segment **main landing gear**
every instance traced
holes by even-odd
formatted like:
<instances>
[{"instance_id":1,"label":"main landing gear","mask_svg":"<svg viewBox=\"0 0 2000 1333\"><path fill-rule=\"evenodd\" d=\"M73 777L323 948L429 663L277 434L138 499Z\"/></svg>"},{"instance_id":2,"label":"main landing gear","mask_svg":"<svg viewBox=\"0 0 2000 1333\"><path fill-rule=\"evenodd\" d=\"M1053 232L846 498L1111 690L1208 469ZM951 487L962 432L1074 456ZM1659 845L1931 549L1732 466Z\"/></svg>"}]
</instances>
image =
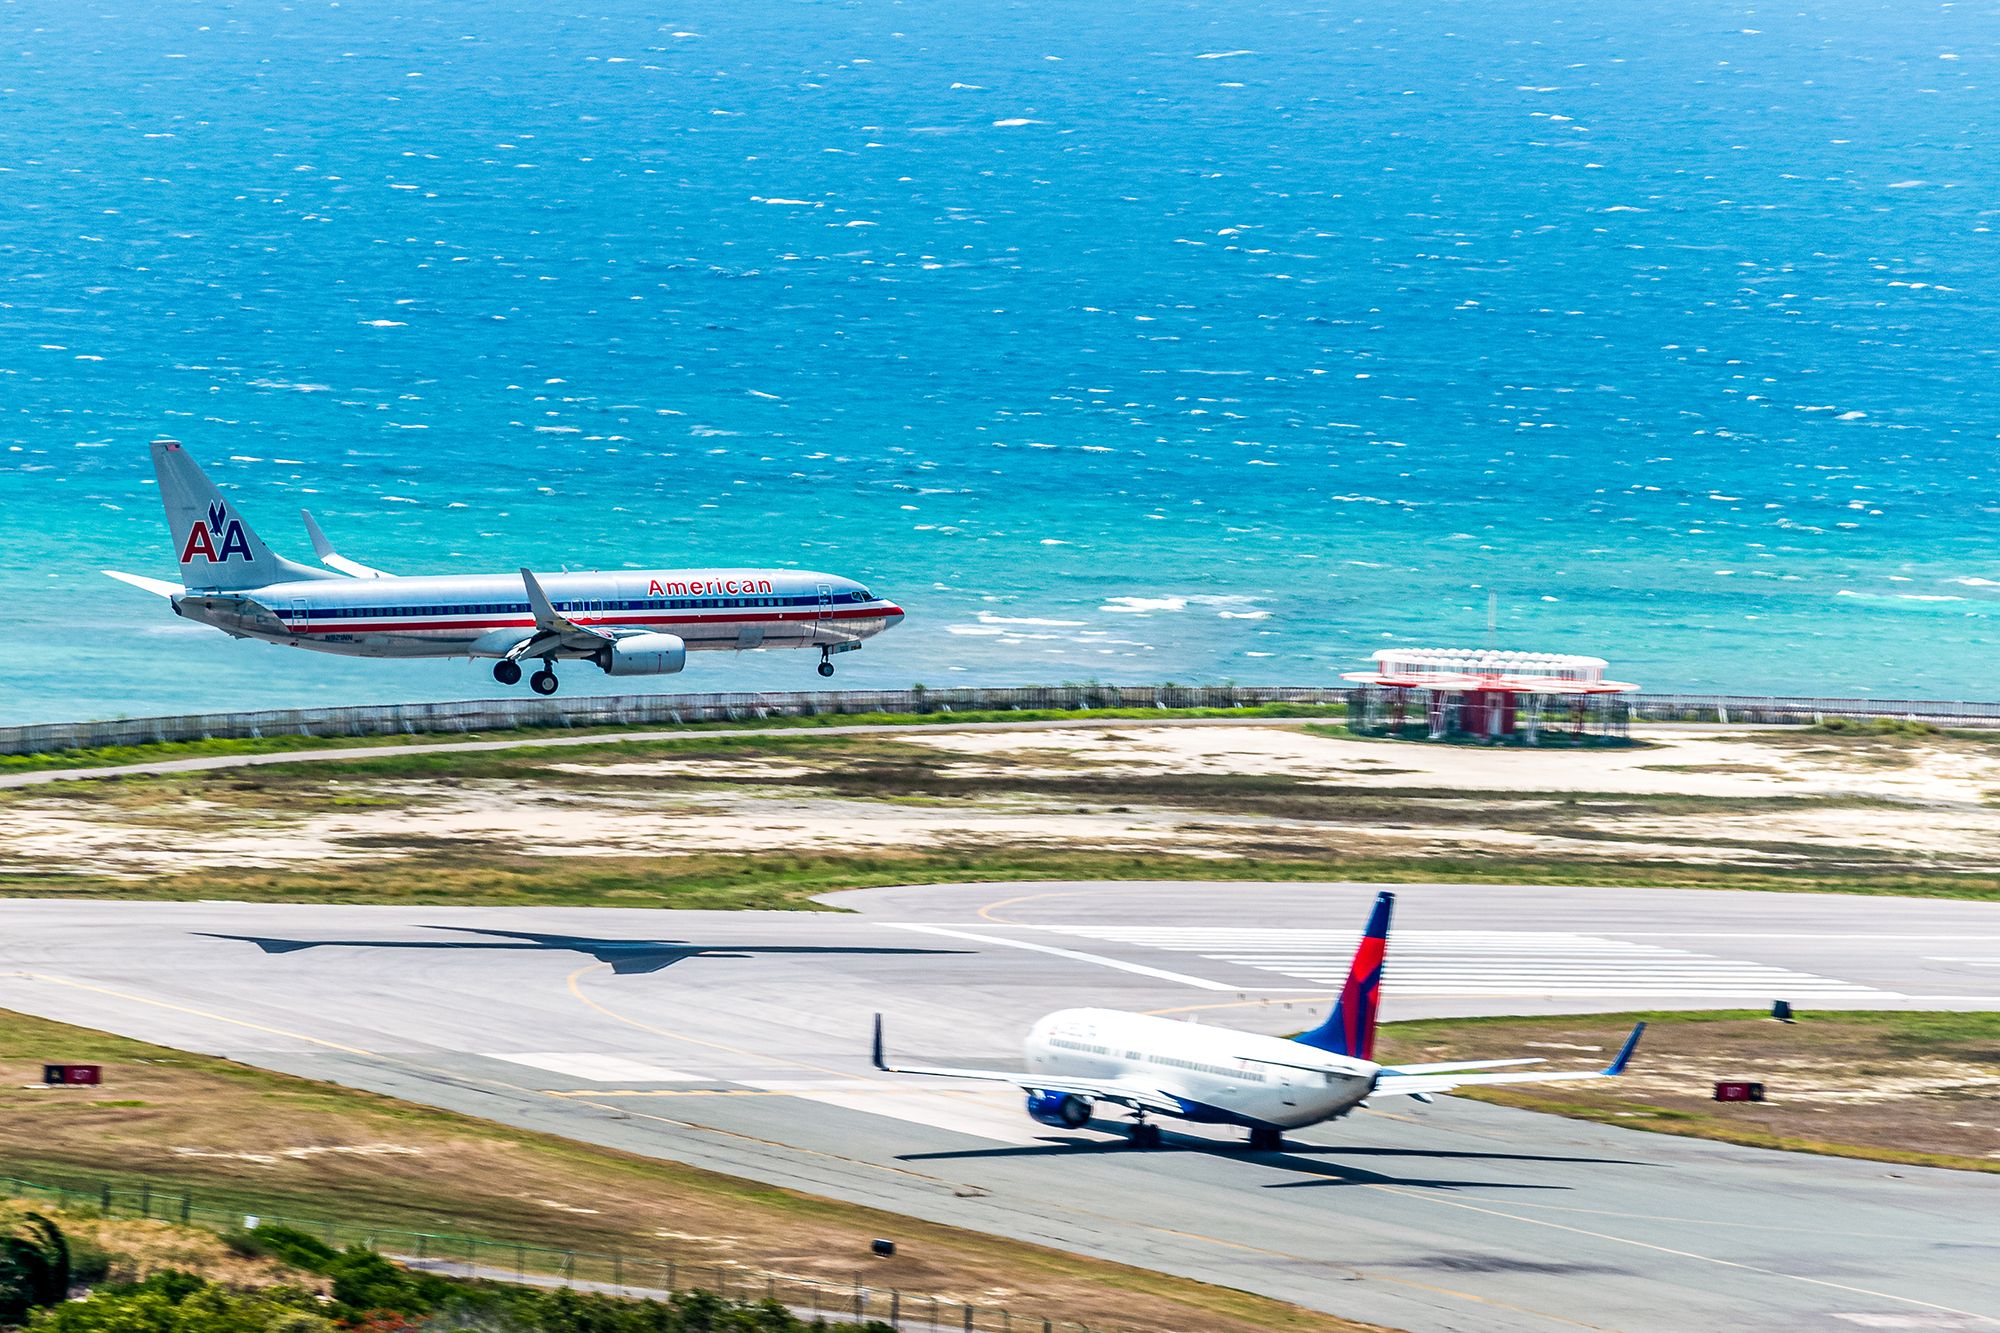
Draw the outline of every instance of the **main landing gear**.
<instances>
[{"instance_id":1,"label":"main landing gear","mask_svg":"<svg viewBox=\"0 0 2000 1333\"><path fill-rule=\"evenodd\" d=\"M529 679L530 687L538 694L546 696L554 694L558 688L559 682L550 664L545 661ZM523 669L517 661L505 659L494 662L492 673L496 681L503 685L515 685L522 679Z\"/></svg>"},{"instance_id":2,"label":"main landing gear","mask_svg":"<svg viewBox=\"0 0 2000 1333\"><path fill-rule=\"evenodd\" d=\"M1284 1150L1283 1131L1277 1127L1267 1126L1257 1126L1250 1129L1249 1147L1252 1152L1279 1152Z\"/></svg>"},{"instance_id":3,"label":"main landing gear","mask_svg":"<svg viewBox=\"0 0 2000 1333\"><path fill-rule=\"evenodd\" d=\"M822 658L817 667L817 671L820 676L829 678L834 675L835 669L831 659L831 649L822 647Z\"/></svg>"},{"instance_id":4,"label":"main landing gear","mask_svg":"<svg viewBox=\"0 0 2000 1333\"><path fill-rule=\"evenodd\" d=\"M1162 1143L1162 1134L1158 1125L1141 1120L1131 1126L1128 1138L1128 1147L1137 1150L1158 1150Z\"/></svg>"}]
</instances>

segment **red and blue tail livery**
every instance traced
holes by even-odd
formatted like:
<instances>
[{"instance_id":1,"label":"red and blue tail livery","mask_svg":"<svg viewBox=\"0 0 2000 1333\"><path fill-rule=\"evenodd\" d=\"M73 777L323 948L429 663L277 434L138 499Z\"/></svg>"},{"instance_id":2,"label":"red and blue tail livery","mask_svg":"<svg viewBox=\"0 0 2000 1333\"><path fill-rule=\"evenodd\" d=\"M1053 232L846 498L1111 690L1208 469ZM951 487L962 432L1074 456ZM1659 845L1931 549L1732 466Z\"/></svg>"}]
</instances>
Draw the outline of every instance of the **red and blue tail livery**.
<instances>
[{"instance_id":1,"label":"red and blue tail livery","mask_svg":"<svg viewBox=\"0 0 2000 1333\"><path fill-rule=\"evenodd\" d=\"M1299 1042L1330 1053L1365 1060L1372 1060L1388 932L1395 894L1385 891L1379 893L1336 1005L1323 1025L1296 1038Z\"/></svg>"}]
</instances>

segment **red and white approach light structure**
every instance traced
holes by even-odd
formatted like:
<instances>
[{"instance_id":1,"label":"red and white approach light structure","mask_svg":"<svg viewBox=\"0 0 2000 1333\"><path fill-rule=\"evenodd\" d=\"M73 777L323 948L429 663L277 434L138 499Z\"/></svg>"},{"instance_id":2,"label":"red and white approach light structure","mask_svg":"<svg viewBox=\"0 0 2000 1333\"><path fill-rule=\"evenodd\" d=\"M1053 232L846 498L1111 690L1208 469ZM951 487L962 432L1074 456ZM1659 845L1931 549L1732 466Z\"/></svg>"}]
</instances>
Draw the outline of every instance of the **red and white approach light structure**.
<instances>
[{"instance_id":1,"label":"red and white approach light structure","mask_svg":"<svg viewBox=\"0 0 2000 1333\"><path fill-rule=\"evenodd\" d=\"M1490 740L1518 739L1536 744L1553 705L1559 722L1567 722L1577 736L1589 730L1622 734L1628 711L1617 696L1638 690L1637 684L1605 679L1606 660L1590 656L1477 649L1389 648L1373 652L1374 671L1344 673L1342 678L1365 688L1355 691L1359 730L1382 729L1402 735L1413 702L1421 702L1429 740L1461 735Z\"/></svg>"}]
</instances>

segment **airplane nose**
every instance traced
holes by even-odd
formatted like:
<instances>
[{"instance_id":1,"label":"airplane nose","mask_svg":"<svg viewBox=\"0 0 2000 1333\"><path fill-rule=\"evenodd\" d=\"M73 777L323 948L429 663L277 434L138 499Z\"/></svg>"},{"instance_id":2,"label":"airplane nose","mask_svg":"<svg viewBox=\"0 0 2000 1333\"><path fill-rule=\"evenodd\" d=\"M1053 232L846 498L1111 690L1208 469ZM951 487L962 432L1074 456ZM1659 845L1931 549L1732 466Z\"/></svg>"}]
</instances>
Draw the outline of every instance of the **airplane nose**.
<instances>
[{"instance_id":1,"label":"airplane nose","mask_svg":"<svg viewBox=\"0 0 2000 1333\"><path fill-rule=\"evenodd\" d=\"M893 627L901 622L905 617L905 613L899 605L890 602L885 609L885 628Z\"/></svg>"}]
</instances>

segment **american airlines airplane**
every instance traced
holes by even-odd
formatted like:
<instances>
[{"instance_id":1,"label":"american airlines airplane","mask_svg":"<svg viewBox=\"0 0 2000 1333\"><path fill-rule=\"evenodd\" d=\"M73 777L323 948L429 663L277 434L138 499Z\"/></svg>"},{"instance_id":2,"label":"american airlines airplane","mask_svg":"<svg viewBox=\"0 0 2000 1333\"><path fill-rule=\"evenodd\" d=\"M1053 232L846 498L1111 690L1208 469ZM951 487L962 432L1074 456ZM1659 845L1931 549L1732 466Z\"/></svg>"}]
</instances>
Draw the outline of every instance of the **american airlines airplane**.
<instances>
[{"instance_id":1,"label":"american airlines airplane","mask_svg":"<svg viewBox=\"0 0 2000 1333\"><path fill-rule=\"evenodd\" d=\"M180 584L112 570L108 576L168 599L176 614L239 637L358 657L460 657L493 659L493 677L506 686L521 681L524 663L537 664L529 686L545 696L559 688L554 666L559 659L585 659L614 677L681 672L690 650L818 649L820 676L833 675L833 658L902 621L903 610L851 580L818 573L778 569L680 569L537 575L524 567L516 574L397 577L338 555L308 512L303 519L324 569L302 565L273 554L177 441L160 439L151 448L170 533L182 569Z\"/></svg>"},{"instance_id":2,"label":"american airlines airplane","mask_svg":"<svg viewBox=\"0 0 2000 1333\"><path fill-rule=\"evenodd\" d=\"M1393 893L1380 893L1337 1002L1324 1024L1291 1040L1113 1010L1073 1009L1052 1013L1035 1024L1025 1040L1027 1072L889 1065L884 1056L881 1016L875 1018L873 1062L885 1072L1013 1083L1025 1091L1027 1115L1040 1123L1073 1130L1089 1125L1098 1102L1116 1104L1134 1113L1129 1142L1135 1148L1158 1148L1162 1137L1148 1114L1247 1128L1252 1151L1281 1151L1285 1131L1340 1118L1375 1097L1408 1096L1424 1101L1458 1087L1607 1078L1623 1073L1646 1025L1639 1023L1609 1065L1596 1071L1476 1072L1542 1062L1535 1058L1400 1065L1381 1065L1371 1060Z\"/></svg>"}]
</instances>

